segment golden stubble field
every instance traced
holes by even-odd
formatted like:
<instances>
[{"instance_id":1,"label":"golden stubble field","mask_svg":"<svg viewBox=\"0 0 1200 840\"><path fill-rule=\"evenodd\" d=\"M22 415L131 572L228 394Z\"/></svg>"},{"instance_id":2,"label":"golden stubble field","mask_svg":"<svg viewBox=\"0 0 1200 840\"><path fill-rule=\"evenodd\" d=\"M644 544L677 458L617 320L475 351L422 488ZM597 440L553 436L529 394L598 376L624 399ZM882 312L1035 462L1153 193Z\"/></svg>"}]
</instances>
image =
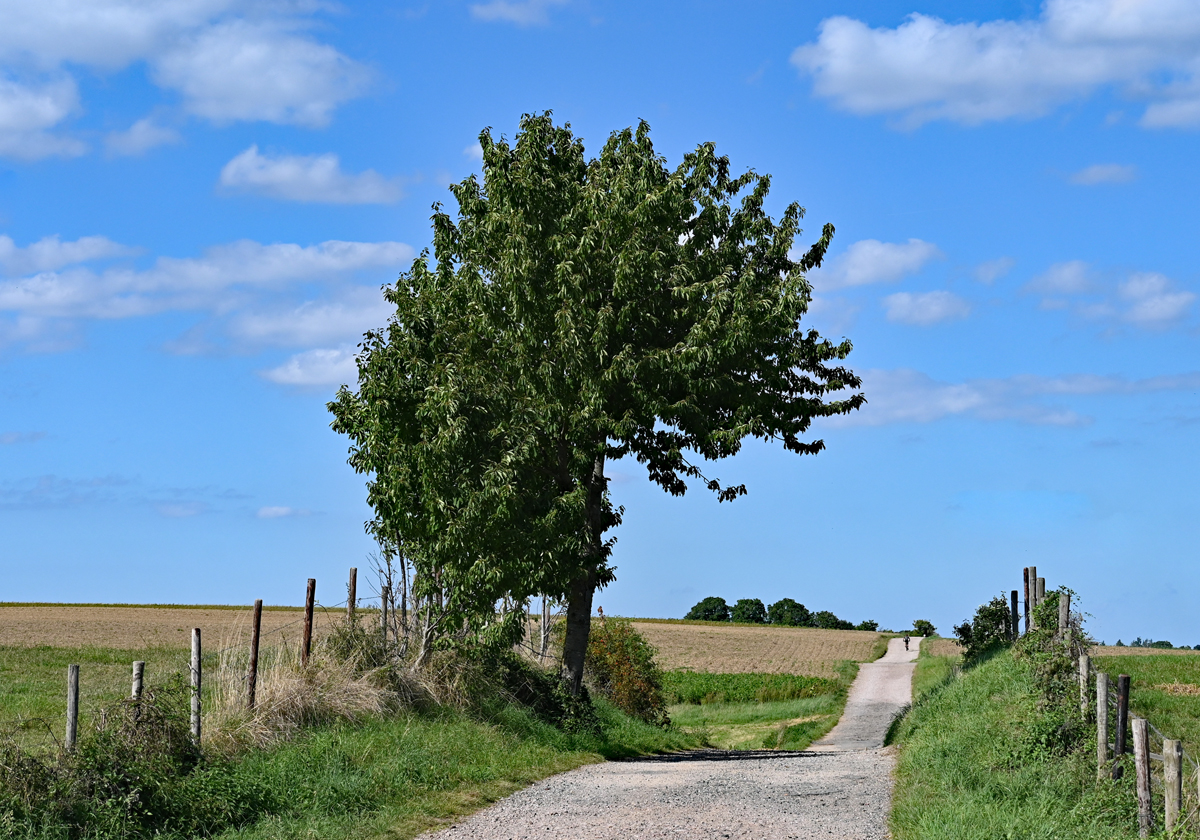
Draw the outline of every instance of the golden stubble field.
<instances>
[{"instance_id":1,"label":"golden stubble field","mask_svg":"<svg viewBox=\"0 0 1200 840\"><path fill-rule=\"evenodd\" d=\"M252 613L252 608L215 608L54 605L2 605L0 609L0 646L23 647L49 646L61 648L90 647L129 649L172 647L190 648L192 628L199 626L205 649L213 649L248 642ZM263 640L277 641L284 636L294 641L302 636L303 610L298 608L265 609L262 615ZM314 615L315 633L335 618L345 616L342 610L327 613L319 608Z\"/></svg>"},{"instance_id":2,"label":"golden stubble field","mask_svg":"<svg viewBox=\"0 0 1200 840\"><path fill-rule=\"evenodd\" d=\"M837 678L837 663L847 660L861 662L873 660L880 634L873 632L761 626L679 624L662 622L634 621L634 626L658 651L657 661L665 670L684 669L715 673L780 673Z\"/></svg>"}]
</instances>

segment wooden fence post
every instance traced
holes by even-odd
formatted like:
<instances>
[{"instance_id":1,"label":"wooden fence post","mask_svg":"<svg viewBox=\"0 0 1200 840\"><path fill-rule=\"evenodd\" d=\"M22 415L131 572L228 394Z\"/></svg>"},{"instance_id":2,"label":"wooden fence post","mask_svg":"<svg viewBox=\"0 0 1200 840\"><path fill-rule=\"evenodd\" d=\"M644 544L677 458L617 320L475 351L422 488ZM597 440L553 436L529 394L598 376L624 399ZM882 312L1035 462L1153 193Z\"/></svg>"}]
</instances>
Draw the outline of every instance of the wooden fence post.
<instances>
[{"instance_id":1,"label":"wooden fence post","mask_svg":"<svg viewBox=\"0 0 1200 840\"><path fill-rule=\"evenodd\" d=\"M1037 629L1036 608L1038 604L1037 575L1037 566L1029 566L1030 580L1030 590L1029 607L1031 611L1030 622L1028 626L1031 629Z\"/></svg>"},{"instance_id":2,"label":"wooden fence post","mask_svg":"<svg viewBox=\"0 0 1200 840\"><path fill-rule=\"evenodd\" d=\"M381 587L381 631L384 643L386 644L388 636L388 609L391 592L388 586Z\"/></svg>"},{"instance_id":3,"label":"wooden fence post","mask_svg":"<svg viewBox=\"0 0 1200 840\"><path fill-rule=\"evenodd\" d=\"M353 623L355 615L356 603L357 567L351 567L349 571L347 610L347 620Z\"/></svg>"},{"instance_id":4,"label":"wooden fence post","mask_svg":"<svg viewBox=\"0 0 1200 840\"><path fill-rule=\"evenodd\" d=\"M1024 623L1025 631L1028 632L1031 627L1031 606L1030 599L1031 595L1030 582L1030 568L1026 566L1023 570L1024 600Z\"/></svg>"},{"instance_id":5,"label":"wooden fence post","mask_svg":"<svg viewBox=\"0 0 1200 840\"><path fill-rule=\"evenodd\" d=\"M256 695L262 608L262 599L256 599L254 607L249 665L247 677L247 708L253 712L256 704Z\"/></svg>"},{"instance_id":6,"label":"wooden fence post","mask_svg":"<svg viewBox=\"0 0 1200 840\"><path fill-rule=\"evenodd\" d=\"M315 600L316 579L308 579L306 596L302 653L302 666L306 666L310 658L313 626L313 615Z\"/></svg>"},{"instance_id":7,"label":"wooden fence post","mask_svg":"<svg viewBox=\"0 0 1200 840\"><path fill-rule=\"evenodd\" d=\"M67 712L65 744L66 750L71 751L75 749L77 741L79 694L79 678L80 666L76 664L68 664L68 673Z\"/></svg>"},{"instance_id":8,"label":"wooden fence post","mask_svg":"<svg viewBox=\"0 0 1200 840\"><path fill-rule=\"evenodd\" d=\"M1039 606L1044 602L1046 595L1046 582L1044 577L1039 577L1037 580L1037 592L1035 600L1035 604Z\"/></svg>"},{"instance_id":9,"label":"wooden fence post","mask_svg":"<svg viewBox=\"0 0 1200 840\"><path fill-rule=\"evenodd\" d=\"M132 676L131 699L137 701L141 699L143 692L143 682L145 665L145 661L134 661L132 665Z\"/></svg>"},{"instance_id":10,"label":"wooden fence post","mask_svg":"<svg viewBox=\"0 0 1200 840\"><path fill-rule=\"evenodd\" d=\"M1136 772L1136 782L1139 824L1139 837L1148 837L1153 829L1153 815L1152 810L1148 722L1144 719L1135 717L1132 721L1133 747Z\"/></svg>"},{"instance_id":11,"label":"wooden fence post","mask_svg":"<svg viewBox=\"0 0 1200 840\"><path fill-rule=\"evenodd\" d=\"M1010 641L1015 641L1020 637L1019 626L1018 601L1018 590L1012 590L1010 600L1010 631L1011 629Z\"/></svg>"},{"instance_id":12,"label":"wooden fence post","mask_svg":"<svg viewBox=\"0 0 1200 840\"><path fill-rule=\"evenodd\" d=\"M1097 777L1099 781L1104 778L1108 763L1108 748L1109 730L1108 723L1109 679L1106 673L1098 671L1096 675L1096 692L1097 698L1096 711L1097 733Z\"/></svg>"},{"instance_id":13,"label":"wooden fence post","mask_svg":"<svg viewBox=\"0 0 1200 840\"><path fill-rule=\"evenodd\" d=\"M1070 595L1066 592L1060 592L1058 604L1058 632L1060 637L1064 640L1069 641L1069 627Z\"/></svg>"},{"instance_id":14,"label":"wooden fence post","mask_svg":"<svg viewBox=\"0 0 1200 840\"><path fill-rule=\"evenodd\" d=\"M1090 657L1086 654L1081 654L1079 661L1078 677L1079 681L1079 700L1081 717L1086 720L1089 704Z\"/></svg>"},{"instance_id":15,"label":"wooden fence post","mask_svg":"<svg viewBox=\"0 0 1200 840\"><path fill-rule=\"evenodd\" d=\"M1168 833L1172 830L1179 818L1182 799L1182 744L1180 740L1164 739L1163 749L1164 771L1164 789L1165 811L1164 828Z\"/></svg>"},{"instance_id":16,"label":"wooden fence post","mask_svg":"<svg viewBox=\"0 0 1200 840\"><path fill-rule=\"evenodd\" d=\"M191 657L191 734L194 741L198 746L201 739L201 692L202 688L201 637L201 628L193 628L192 634Z\"/></svg>"},{"instance_id":17,"label":"wooden fence post","mask_svg":"<svg viewBox=\"0 0 1200 840\"><path fill-rule=\"evenodd\" d=\"M1128 675L1119 675L1117 686L1117 727L1114 737L1114 759L1118 758L1126 753L1126 735L1128 727L1128 703L1130 679ZM1113 770L1113 779L1119 779L1123 777L1123 767L1115 763Z\"/></svg>"}]
</instances>

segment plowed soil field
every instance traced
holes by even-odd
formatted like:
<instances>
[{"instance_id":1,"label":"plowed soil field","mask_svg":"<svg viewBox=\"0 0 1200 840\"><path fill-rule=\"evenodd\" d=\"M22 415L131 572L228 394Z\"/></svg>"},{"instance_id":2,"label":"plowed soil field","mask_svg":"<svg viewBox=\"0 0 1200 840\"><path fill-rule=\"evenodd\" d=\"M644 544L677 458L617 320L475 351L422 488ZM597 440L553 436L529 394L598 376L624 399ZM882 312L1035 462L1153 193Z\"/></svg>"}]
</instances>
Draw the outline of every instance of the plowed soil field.
<instances>
[{"instance_id":1,"label":"plowed soil field","mask_svg":"<svg viewBox=\"0 0 1200 840\"><path fill-rule=\"evenodd\" d=\"M880 635L874 632L759 626L692 624L635 621L634 625L658 650L657 662L667 670L689 668L693 670L715 673L782 673L837 678L837 663L847 660L859 662L872 661Z\"/></svg>"}]
</instances>

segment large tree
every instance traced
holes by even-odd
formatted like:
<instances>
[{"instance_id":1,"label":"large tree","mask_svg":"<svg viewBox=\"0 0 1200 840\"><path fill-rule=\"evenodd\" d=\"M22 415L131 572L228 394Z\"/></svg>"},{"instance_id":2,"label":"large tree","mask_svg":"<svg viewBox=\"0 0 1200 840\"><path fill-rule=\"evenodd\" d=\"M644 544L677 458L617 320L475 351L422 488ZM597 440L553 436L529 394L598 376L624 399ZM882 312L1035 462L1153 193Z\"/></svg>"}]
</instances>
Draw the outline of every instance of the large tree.
<instances>
[{"instance_id":1,"label":"large tree","mask_svg":"<svg viewBox=\"0 0 1200 840\"><path fill-rule=\"evenodd\" d=\"M824 442L802 440L814 418L851 412L863 403L859 378L839 364L852 349L849 341L831 342L799 325L812 297L805 273L821 263L833 233L832 225L797 259L792 250L804 209L793 202L774 221L764 209L770 178L750 172L735 176L711 143L701 145L672 170L653 149L646 124L612 134L596 159L588 160L580 140L548 115L524 116L513 144L482 132L483 174L450 187L459 207L456 219L435 206L432 261L423 253L385 294L398 310L385 329L367 334L360 354L358 391L342 388L333 404L334 428L352 437L351 465L370 476L371 530L407 551L428 586L437 586L447 621L486 630L496 599L543 593L568 602L562 673L573 691L580 687L595 590L613 579L608 532L621 518L609 499L606 468L610 461L633 457L666 492L681 496L695 479L726 502L747 492L744 486L724 486L702 473L701 464L736 455L747 436L776 441L793 454L816 454Z\"/></svg>"}]
</instances>

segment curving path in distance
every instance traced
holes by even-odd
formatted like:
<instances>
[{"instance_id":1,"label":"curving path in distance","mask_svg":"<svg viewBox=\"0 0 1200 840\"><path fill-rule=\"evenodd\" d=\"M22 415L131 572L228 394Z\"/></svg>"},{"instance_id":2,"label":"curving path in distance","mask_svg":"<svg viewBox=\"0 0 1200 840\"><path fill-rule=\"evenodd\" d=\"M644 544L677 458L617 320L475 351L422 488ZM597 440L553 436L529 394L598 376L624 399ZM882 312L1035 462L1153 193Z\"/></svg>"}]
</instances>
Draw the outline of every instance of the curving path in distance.
<instances>
[{"instance_id":1,"label":"curving path in distance","mask_svg":"<svg viewBox=\"0 0 1200 840\"><path fill-rule=\"evenodd\" d=\"M914 638L907 652L901 639L892 639L883 659L861 665L841 720L827 736L804 752L708 750L591 765L541 781L444 830L423 836L429 840L503 840L565 838L620 840L713 838L882 840L888 837L886 822L890 803L894 757L882 744L892 717L911 697L911 679L920 639Z\"/></svg>"}]
</instances>

